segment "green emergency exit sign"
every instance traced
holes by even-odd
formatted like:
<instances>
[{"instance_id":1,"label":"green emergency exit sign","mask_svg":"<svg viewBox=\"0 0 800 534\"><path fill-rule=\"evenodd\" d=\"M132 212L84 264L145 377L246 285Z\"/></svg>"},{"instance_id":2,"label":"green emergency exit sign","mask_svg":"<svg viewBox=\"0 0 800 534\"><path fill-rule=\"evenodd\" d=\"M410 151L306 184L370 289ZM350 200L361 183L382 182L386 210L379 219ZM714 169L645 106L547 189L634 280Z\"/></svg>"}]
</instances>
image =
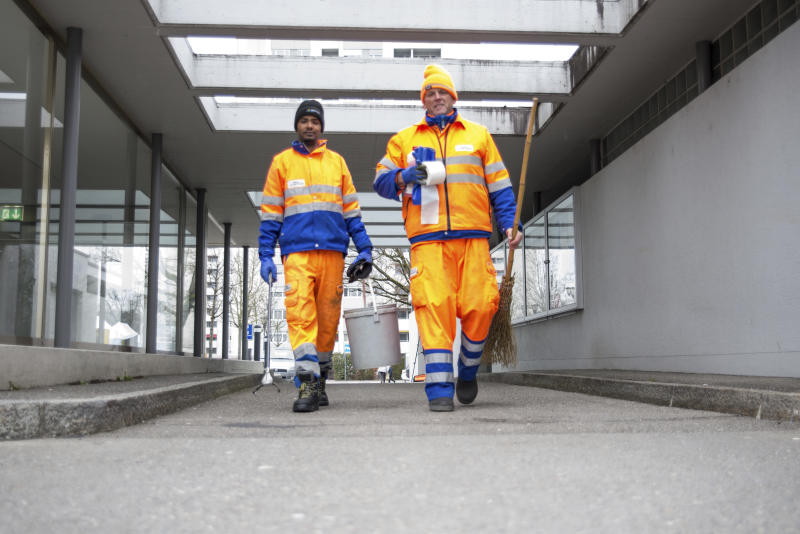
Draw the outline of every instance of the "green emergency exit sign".
<instances>
[{"instance_id":1,"label":"green emergency exit sign","mask_svg":"<svg viewBox=\"0 0 800 534\"><path fill-rule=\"evenodd\" d=\"M19 205L0 205L0 221L23 221L23 206Z\"/></svg>"}]
</instances>

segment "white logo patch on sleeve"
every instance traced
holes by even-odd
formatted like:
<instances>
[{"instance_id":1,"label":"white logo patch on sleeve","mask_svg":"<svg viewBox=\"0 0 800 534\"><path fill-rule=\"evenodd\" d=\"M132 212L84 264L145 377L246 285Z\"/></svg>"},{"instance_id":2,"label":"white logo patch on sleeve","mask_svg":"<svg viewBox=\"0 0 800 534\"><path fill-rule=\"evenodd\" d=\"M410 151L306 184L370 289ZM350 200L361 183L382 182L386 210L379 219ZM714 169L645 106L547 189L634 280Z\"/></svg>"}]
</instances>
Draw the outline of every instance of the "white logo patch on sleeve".
<instances>
[{"instance_id":1,"label":"white logo patch on sleeve","mask_svg":"<svg viewBox=\"0 0 800 534\"><path fill-rule=\"evenodd\" d=\"M455 151L458 152L471 152L475 151L473 145L469 145L466 144L462 145L456 145L455 147Z\"/></svg>"},{"instance_id":2,"label":"white logo patch on sleeve","mask_svg":"<svg viewBox=\"0 0 800 534\"><path fill-rule=\"evenodd\" d=\"M304 179L296 179L292 180L289 180L287 184L287 188L291 189L292 188L296 188L305 187L305 183Z\"/></svg>"}]
</instances>

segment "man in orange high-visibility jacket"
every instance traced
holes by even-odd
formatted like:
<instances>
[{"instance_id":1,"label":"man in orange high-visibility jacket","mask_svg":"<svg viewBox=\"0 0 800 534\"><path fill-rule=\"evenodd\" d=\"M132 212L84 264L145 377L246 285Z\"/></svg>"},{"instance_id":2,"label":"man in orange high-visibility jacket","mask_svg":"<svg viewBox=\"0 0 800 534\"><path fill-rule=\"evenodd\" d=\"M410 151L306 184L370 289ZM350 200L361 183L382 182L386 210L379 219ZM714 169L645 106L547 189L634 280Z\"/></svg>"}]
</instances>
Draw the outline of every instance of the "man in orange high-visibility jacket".
<instances>
[{"instance_id":1,"label":"man in orange high-visibility jacket","mask_svg":"<svg viewBox=\"0 0 800 534\"><path fill-rule=\"evenodd\" d=\"M299 389L298 399L293 404L294 412L309 412L330 404L325 387L341 309L343 264L351 237L359 254L348 270L350 281L368 277L372 267L372 245L362 222L355 188L345 161L339 154L327 148L326 140L320 138L324 129L324 112L320 102L308 100L301 103L297 110L294 123L298 138L291 147L274 156L263 187L259 244L262 278L269 283L277 278L277 272L273 259L275 243L279 242L284 266L286 318L296 363L296 384Z\"/></svg>"},{"instance_id":2,"label":"man in orange high-visibility jacket","mask_svg":"<svg viewBox=\"0 0 800 534\"><path fill-rule=\"evenodd\" d=\"M378 164L373 188L383 197L401 199L406 231L411 244L411 295L425 359L426 393L431 411L453 411L453 391L462 404L470 404L478 394L476 375L491 321L498 307L499 296L495 271L489 253L488 242L492 229L491 212L514 248L522 240L522 233L511 239L516 206L511 181L493 139L485 127L464 119L454 106L458 96L449 73L437 65L427 65L420 97L427 113L421 121L395 134L388 142L386 155ZM456 317L461 319L461 346L458 362L458 380L454 386L452 349L456 328ZM439 168L439 177L427 174L435 165ZM421 167L422 162L433 162L429 168Z\"/></svg>"}]
</instances>

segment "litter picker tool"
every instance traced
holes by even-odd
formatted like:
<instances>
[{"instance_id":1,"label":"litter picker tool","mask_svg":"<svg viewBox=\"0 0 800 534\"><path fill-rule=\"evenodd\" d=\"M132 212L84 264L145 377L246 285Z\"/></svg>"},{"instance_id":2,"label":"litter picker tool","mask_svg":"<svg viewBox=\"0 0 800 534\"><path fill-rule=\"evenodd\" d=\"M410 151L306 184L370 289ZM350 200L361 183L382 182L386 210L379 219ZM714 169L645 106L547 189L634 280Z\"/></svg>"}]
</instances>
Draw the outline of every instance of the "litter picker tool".
<instances>
[{"instance_id":1,"label":"litter picker tool","mask_svg":"<svg viewBox=\"0 0 800 534\"><path fill-rule=\"evenodd\" d=\"M498 363L508 367L516 365L517 361L516 347L511 326L510 310L514 280L512 273L514 254L514 248L509 247L506 268L500 290L500 297L498 309L492 321L487 338L482 359L484 363ZM520 181L517 197L517 202L511 240L515 238L518 232L518 227L525 190L525 183L534 123L538 106L538 98L534 98L528 124L524 149Z\"/></svg>"},{"instance_id":2,"label":"litter picker tool","mask_svg":"<svg viewBox=\"0 0 800 534\"><path fill-rule=\"evenodd\" d=\"M264 356L264 374L260 384L251 392L255 395L256 392L264 386L271 384L280 392L280 388L274 381L274 377L269 368L271 337L271 317L272 289L273 279L271 273L268 277L268 306L267 321L265 337L267 339Z\"/></svg>"}]
</instances>

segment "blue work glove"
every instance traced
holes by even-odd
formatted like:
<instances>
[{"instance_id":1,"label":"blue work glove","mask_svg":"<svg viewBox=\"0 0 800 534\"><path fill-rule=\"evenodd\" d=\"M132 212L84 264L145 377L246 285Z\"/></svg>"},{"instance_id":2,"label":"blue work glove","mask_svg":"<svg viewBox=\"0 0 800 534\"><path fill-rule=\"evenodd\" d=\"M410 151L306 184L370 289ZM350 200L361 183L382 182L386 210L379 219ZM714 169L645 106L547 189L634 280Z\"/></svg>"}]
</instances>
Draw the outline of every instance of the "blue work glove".
<instances>
[{"instance_id":1,"label":"blue work glove","mask_svg":"<svg viewBox=\"0 0 800 534\"><path fill-rule=\"evenodd\" d=\"M372 261L371 248L368 248L361 251L354 262L349 266L346 273L348 277L348 282L351 283L358 279L365 279L370 275L372 268Z\"/></svg>"},{"instance_id":2,"label":"blue work glove","mask_svg":"<svg viewBox=\"0 0 800 534\"><path fill-rule=\"evenodd\" d=\"M427 178L427 173L423 167L419 165L408 167L401 171L401 177L406 185L420 182L424 182Z\"/></svg>"},{"instance_id":3,"label":"blue work glove","mask_svg":"<svg viewBox=\"0 0 800 534\"><path fill-rule=\"evenodd\" d=\"M261 259L261 269L260 273L263 280L269 284L273 283L277 278L277 270L272 258L270 257L266 257Z\"/></svg>"}]
</instances>

